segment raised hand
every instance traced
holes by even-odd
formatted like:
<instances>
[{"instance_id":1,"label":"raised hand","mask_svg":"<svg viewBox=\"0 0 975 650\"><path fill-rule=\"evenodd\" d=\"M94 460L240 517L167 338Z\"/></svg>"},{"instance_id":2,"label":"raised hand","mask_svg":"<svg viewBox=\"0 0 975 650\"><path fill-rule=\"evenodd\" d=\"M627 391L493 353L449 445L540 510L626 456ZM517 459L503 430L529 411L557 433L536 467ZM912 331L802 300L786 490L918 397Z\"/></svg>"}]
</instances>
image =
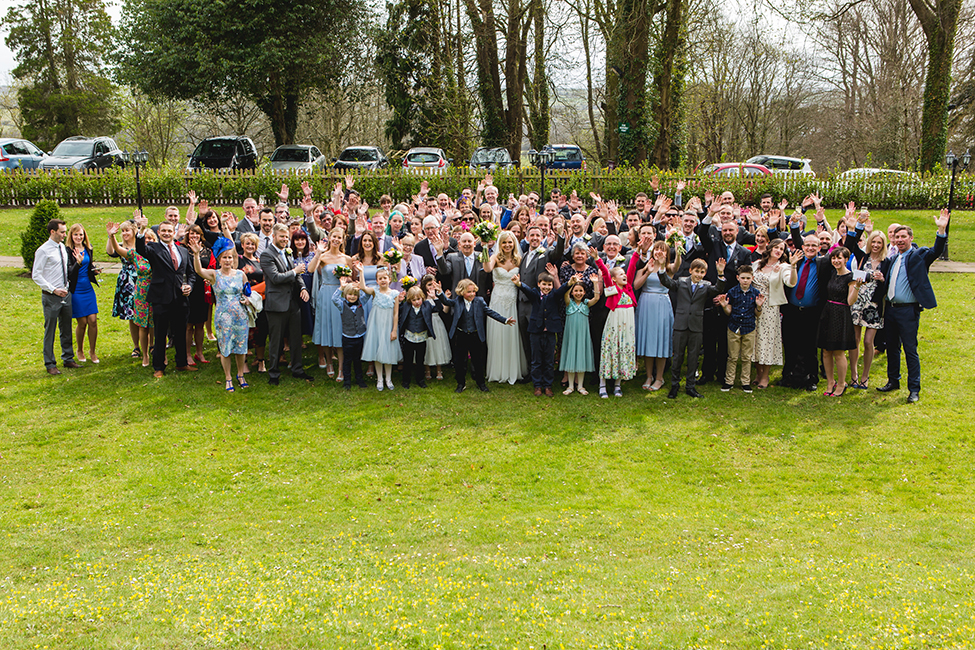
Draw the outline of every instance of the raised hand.
<instances>
[{"instance_id":1,"label":"raised hand","mask_svg":"<svg viewBox=\"0 0 975 650\"><path fill-rule=\"evenodd\" d=\"M354 185L354 177L351 175L346 175L344 179L345 181L345 185L346 189L352 189Z\"/></svg>"},{"instance_id":2,"label":"raised hand","mask_svg":"<svg viewBox=\"0 0 975 650\"><path fill-rule=\"evenodd\" d=\"M598 254L597 250L594 247L590 246L588 248L589 257L593 259L597 258Z\"/></svg>"},{"instance_id":3,"label":"raised hand","mask_svg":"<svg viewBox=\"0 0 975 650\"><path fill-rule=\"evenodd\" d=\"M807 195L802 201L801 203L802 207L806 208L810 207L813 203L812 197L811 195Z\"/></svg>"},{"instance_id":4,"label":"raised hand","mask_svg":"<svg viewBox=\"0 0 975 650\"><path fill-rule=\"evenodd\" d=\"M951 214L947 208L943 208L940 212L939 216L935 217L935 223L938 228L939 234L944 234L949 223Z\"/></svg>"},{"instance_id":5,"label":"raised hand","mask_svg":"<svg viewBox=\"0 0 975 650\"><path fill-rule=\"evenodd\" d=\"M191 205L195 205L197 202L197 196L195 192L195 190L189 190L188 194L187 194L189 201Z\"/></svg>"},{"instance_id":6,"label":"raised hand","mask_svg":"<svg viewBox=\"0 0 975 650\"><path fill-rule=\"evenodd\" d=\"M684 190L686 186L686 182L684 180L680 180L676 183L675 190L676 194L681 194L683 190Z\"/></svg>"},{"instance_id":7,"label":"raised hand","mask_svg":"<svg viewBox=\"0 0 975 650\"><path fill-rule=\"evenodd\" d=\"M306 195L300 202L300 206L303 212L306 216L310 215L314 209L314 201L311 197Z\"/></svg>"},{"instance_id":8,"label":"raised hand","mask_svg":"<svg viewBox=\"0 0 975 650\"><path fill-rule=\"evenodd\" d=\"M206 213L209 209L208 201L204 199L199 201L199 214L202 215Z\"/></svg>"},{"instance_id":9,"label":"raised hand","mask_svg":"<svg viewBox=\"0 0 975 650\"><path fill-rule=\"evenodd\" d=\"M312 188L309 182L306 180L301 182L301 187L304 197L309 198L312 196L313 192Z\"/></svg>"},{"instance_id":10,"label":"raised hand","mask_svg":"<svg viewBox=\"0 0 975 650\"><path fill-rule=\"evenodd\" d=\"M804 255L803 251L800 249L795 250L789 257L790 264L794 265L798 263L799 261L803 259Z\"/></svg>"},{"instance_id":11,"label":"raised hand","mask_svg":"<svg viewBox=\"0 0 975 650\"><path fill-rule=\"evenodd\" d=\"M788 206L788 199L783 198L780 202L779 204L779 208L781 211L785 211Z\"/></svg>"},{"instance_id":12,"label":"raised hand","mask_svg":"<svg viewBox=\"0 0 975 650\"><path fill-rule=\"evenodd\" d=\"M651 179L650 185L651 189L655 192L659 191L659 176L656 174L654 174Z\"/></svg>"},{"instance_id":13,"label":"raised hand","mask_svg":"<svg viewBox=\"0 0 975 650\"><path fill-rule=\"evenodd\" d=\"M494 185L493 184L493 174L489 173L485 175L485 179L486 186Z\"/></svg>"},{"instance_id":14,"label":"raised hand","mask_svg":"<svg viewBox=\"0 0 975 650\"><path fill-rule=\"evenodd\" d=\"M714 200L714 195L710 190L706 190L704 194L704 203L709 206L713 204Z\"/></svg>"},{"instance_id":15,"label":"raised hand","mask_svg":"<svg viewBox=\"0 0 975 650\"><path fill-rule=\"evenodd\" d=\"M423 180L420 185L420 189L419 196L424 197L428 195L429 191L429 184L427 180Z\"/></svg>"},{"instance_id":16,"label":"raised hand","mask_svg":"<svg viewBox=\"0 0 975 650\"><path fill-rule=\"evenodd\" d=\"M202 242L198 240L194 243L188 243L188 246L194 254L199 254L202 250Z\"/></svg>"},{"instance_id":17,"label":"raised hand","mask_svg":"<svg viewBox=\"0 0 975 650\"><path fill-rule=\"evenodd\" d=\"M756 297L755 303L756 302L757 307L761 307L765 304L766 298L765 294L761 293Z\"/></svg>"},{"instance_id":18,"label":"raised hand","mask_svg":"<svg viewBox=\"0 0 975 650\"><path fill-rule=\"evenodd\" d=\"M316 249L319 254L323 254L327 252L328 246L324 240L320 240L316 245Z\"/></svg>"},{"instance_id":19,"label":"raised hand","mask_svg":"<svg viewBox=\"0 0 975 650\"><path fill-rule=\"evenodd\" d=\"M548 273L554 277L557 277L558 273L557 269L553 263L549 262L550 263L547 263L545 268Z\"/></svg>"},{"instance_id":20,"label":"raised hand","mask_svg":"<svg viewBox=\"0 0 975 650\"><path fill-rule=\"evenodd\" d=\"M280 191L277 192L276 195L280 200L282 202L287 202L289 197L289 189L286 184L282 184Z\"/></svg>"},{"instance_id":21,"label":"raised hand","mask_svg":"<svg viewBox=\"0 0 975 650\"><path fill-rule=\"evenodd\" d=\"M723 258L718 258L715 263L719 275L722 275L727 265L727 261Z\"/></svg>"}]
</instances>

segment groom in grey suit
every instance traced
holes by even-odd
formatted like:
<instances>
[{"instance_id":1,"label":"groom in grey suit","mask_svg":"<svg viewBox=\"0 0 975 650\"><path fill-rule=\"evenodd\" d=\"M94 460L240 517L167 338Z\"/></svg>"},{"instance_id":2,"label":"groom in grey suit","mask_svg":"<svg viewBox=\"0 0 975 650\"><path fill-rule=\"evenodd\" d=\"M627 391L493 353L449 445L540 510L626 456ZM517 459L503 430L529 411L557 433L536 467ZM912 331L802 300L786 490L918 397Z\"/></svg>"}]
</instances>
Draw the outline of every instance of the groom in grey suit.
<instances>
[{"instance_id":1,"label":"groom in grey suit","mask_svg":"<svg viewBox=\"0 0 975 650\"><path fill-rule=\"evenodd\" d=\"M718 259L716 263L719 281L716 287L703 279L708 269L707 263L701 259L694 259L689 268L689 276L675 280L669 277L666 272L659 272L658 277L661 283L675 293L675 314L673 338L673 353L671 366L672 384L667 398L674 399L678 396L680 385L680 371L687 351L686 393L692 397L704 397L695 388L697 366L703 340L704 314L705 307L710 306L725 285L724 276L725 259Z\"/></svg>"},{"instance_id":2,"label":"groom in grey suit","mask_svg":"<svg viewBox=\"0 0 975 650\"><path fill-rule=\"evenodd\" d=\"M564 249L565 241L563 237L559 236L554 246L549 248L543 247L543 231L538 225L531 225L528 230L527 238L528 250L523 252L519 267L520 282L524 286L533 289L537 288L537 276L546 270L546 265L550 263L556 264L562 257ZM528 331L530 317L532 310L532 304L524 292L518 291L518 326L521 332L521 339L526 359L532 359L531 350L530 335Z\"/></svg>"},{"instance_id":3,"label":"groom in grey suit","mask_svg":"<svg viewBox=\"0 0 975 650\"><path fill-rule=\"evenodd\" d=\"M312 377L304 371L302 363L302 345L300 301L308 302L310 296L300 276L306 270L303 263L295 265L289 247L289 228L282 224L275 224L272 229L272 243L260 254L260 261L265 280L264 310L267 314L269 338L268 357L268 377L270 385L278 385L280 376L279 362L284 336L287 332L290 347L292 377L311 381Z\"/></svg>"}]
</instances>

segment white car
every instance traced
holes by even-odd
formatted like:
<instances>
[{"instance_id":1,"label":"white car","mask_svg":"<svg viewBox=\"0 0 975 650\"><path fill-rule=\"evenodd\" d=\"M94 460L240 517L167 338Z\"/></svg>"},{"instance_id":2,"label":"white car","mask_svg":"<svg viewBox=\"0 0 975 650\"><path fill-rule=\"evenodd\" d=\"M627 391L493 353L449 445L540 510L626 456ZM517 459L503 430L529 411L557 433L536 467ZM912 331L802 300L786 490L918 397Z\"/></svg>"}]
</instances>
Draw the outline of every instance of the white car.
<instances>
[{"instance_id":1,"label":"white car","mask_svg":"<svg viewBox=\"0 0 975 650\"><path fill-rule=\"evenodd\" d=\"M810 165L811 159L790 157L774 155L765 155L765 154L752 157L744 162L749 163L763 165L775 175L780 175L803 176L815 177L815 174Z\"/></svg>"},{"instance_id":2,"label":"white car","mask_svg":"<svg viewBox=\"0 0 975 650\"><path fill-rule=\"evenodd\" d=\"M409 150L403 160L403 167L405 171L410 171L416 173L429 173L438 174L442 173L451 165L452 161L446 157L442 149L429 147L414 147Z\"/></svg>"},{"instance_id":3,"label":"white car","mask_svg":"<svg viewBox=\"0 0 975 650\"><path fill-rule=\"evenodd\" d=\"M303 172L310 172L320 168L324 165L325 159L318 148L312 145L300 144L293 145L282 145L273 152L270 159L270 169L274 171L288 171L295 170Z\"/></svg>"}]
</instances>

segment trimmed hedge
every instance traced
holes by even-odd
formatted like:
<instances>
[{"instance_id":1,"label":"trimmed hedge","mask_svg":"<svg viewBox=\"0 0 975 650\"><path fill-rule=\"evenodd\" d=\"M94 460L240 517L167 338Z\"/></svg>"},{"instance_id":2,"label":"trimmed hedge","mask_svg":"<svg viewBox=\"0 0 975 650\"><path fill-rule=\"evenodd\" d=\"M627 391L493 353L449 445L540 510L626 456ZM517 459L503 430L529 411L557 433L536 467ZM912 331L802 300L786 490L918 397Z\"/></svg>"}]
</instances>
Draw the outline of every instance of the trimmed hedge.
<instances>
[{"instance_id":1,"label":"trimmed hedge","mask_svg":"<svg viewBox=\"0 0 975 650\"><path fill-rule=\"evenodd\" d=\"M32 271L36 250L50 238L48 227L49 222L53 219L60 218L60 212L57 204L48 200L39 202L31 214L27 228L21 235L21 255L25 268Z\"/></svg>"},{"instance_id":2,"label":"trimmed hedge","mask_svg":"<svg viewBox=\"0 0 975 650\"><path fill-rule=\"evenodd\" d=\"M771 193L777 201L784 197L793 203L810 193L818 191L827 207L837 207L851 200L876 209L933 208L946 205L950 178L944 174L909 180L766 177L757 179L713 178L686 178L685 201L693 194L702 195L707 189L715 193L732 190L740 203L756 203L762 194ZM346 175L330 172L313 174L276 174L266 170L254 172L188 172L170 169L146 169L140 172L143 198L145 205L183 204L189 190L217 205L239 204L247 197L265 196L270 203L283 182L289 184L292 198L299 197L301 180L311 180L317 199L327 199L334 184ZM93 205L130 205L136 203L135 171L112 169L101 173L22 171L0 173L0 206L19 207L50 199L62 206ZM466 187L474 188L484 174L473 174L466 168L452 168L442 175L418 175L398 169L352 173L356 188L370 205L377 205L381 194L390 194L396 202L406 200L418 193L421 181L427 180L432 194L444 192L454 198ZM643 168L591 172L547 172L545 179L545 194L557 185L565 194L575 190L588 205L590 191L628 206L637 192L650 192L651 177L658 172ZM542 177L536 168L501 170L492 175L503 199L510 193L517 195L539 189ZM975 176L966 173L956 181L956 207L975 207ZM686 177L675 173L659 173L661 190L672 195L676 182Z\"/></svg>"}]
</instances>

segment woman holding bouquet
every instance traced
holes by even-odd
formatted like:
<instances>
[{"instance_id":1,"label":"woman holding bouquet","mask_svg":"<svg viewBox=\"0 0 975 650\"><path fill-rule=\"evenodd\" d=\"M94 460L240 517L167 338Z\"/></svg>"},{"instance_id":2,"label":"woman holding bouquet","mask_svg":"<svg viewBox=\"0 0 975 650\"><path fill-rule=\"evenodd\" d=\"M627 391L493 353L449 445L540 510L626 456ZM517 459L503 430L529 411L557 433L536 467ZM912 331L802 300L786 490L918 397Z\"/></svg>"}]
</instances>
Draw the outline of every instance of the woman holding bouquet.
<instances>
[{"instance_id":1,"label":"woman holding bouquet","mask_svg":"<svg viewBox=\"0 0 975 650\"><path fill-rule=\"evenodd\" d=\"M402 260L397 264L392 267L397 270L393 277L394 281L391 286L397 291L403 291L405 288L402 283L404 278L409 277L418 282L422 278L425 273L425 269L423 260L421 256L413 254L414 247L416 242L412 235L406 235L399 239L402 256Z\"/></svg>"},{"instance_id":2,"label":"woman holding bouquet","mask_svg":"<svg viewBox=\"0 0 975 650\"><path fill-rule=\"evenodd\" d=\"M351 274L351 258L342 252L346 232L341 228L335 228L329 234L327 243L323 241L319 242L314 256L307 267L313 278L313 287L311 293L314 303L315 321L312 333L312 342L318 346L319 354L319 368L325 368L329 378L336 375L332 363L333 353L337 356L338 382L343 380L341 371L343 359L341 313L331 300L332 296L340 285L340 280L344 270Z\"/></svg>"},{"instance_id":3,"label":"woman holding bouquet","mask_svg":"<svg viewBox=\"0 0 975 650\"><path fill-rule=\"evenodd\" d=\"M513 385L528 372L528 366L521 340L521 334L518 327L509 327L503 323L488 319L486 327L486 340L489 352L486 364L486 380L493 382L506 382ZM484 273L492 273L494 288L490 297L490 307L506 318L518 319L518 288L512 283L512 278L518 274L521 257L516 239L510 231L502 231L498 239L497 252L489 257L483 265ZM482 246L487 247L486 241Z\"/></svg>"}]
</instances>

